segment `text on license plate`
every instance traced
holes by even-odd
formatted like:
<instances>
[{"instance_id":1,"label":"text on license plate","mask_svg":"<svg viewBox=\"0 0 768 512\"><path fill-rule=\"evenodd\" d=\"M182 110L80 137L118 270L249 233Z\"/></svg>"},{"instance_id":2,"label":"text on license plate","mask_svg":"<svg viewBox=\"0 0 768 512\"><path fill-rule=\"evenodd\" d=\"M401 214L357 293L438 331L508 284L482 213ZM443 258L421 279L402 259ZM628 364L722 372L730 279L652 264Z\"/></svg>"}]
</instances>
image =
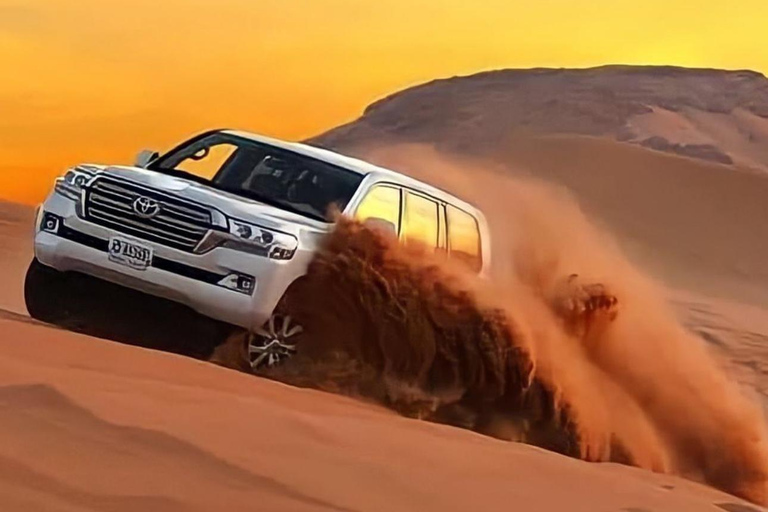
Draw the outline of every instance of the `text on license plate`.
<instances>
[{"instance_id":1,"label":"text on license plate","mask_svg":"<svg viewBox=\"0 0 768 512\"><path fill-rule=\"evenodd\" d=\"M120 237L111 237L109 240L108 251L109 259L117 263L125 265L138 270L144 270L152 263L153 251L151 247Z\"/></svg>"}]
</instances>

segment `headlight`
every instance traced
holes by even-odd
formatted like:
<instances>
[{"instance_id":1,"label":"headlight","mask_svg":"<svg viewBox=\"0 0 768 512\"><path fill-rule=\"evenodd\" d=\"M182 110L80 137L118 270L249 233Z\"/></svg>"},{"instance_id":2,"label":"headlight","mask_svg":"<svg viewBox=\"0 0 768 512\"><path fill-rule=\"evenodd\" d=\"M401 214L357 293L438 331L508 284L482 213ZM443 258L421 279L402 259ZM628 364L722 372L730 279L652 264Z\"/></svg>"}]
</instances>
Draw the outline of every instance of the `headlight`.
<instances>
[{"instance_id":1,"label":"headlight","mask_svg":"<svg viewBox=\"0 0 768 512\"><path fill-rule=\"evenodd\" d=\"M277 260L287 260L293 257L298 245L297 238L291 235L267 229L256 225L233 219L229 219L229 231L232 238L224 243L225 246L250 252Z\"/></svg>"},{"instance_id":2,"label":"headlight","mask_svg":"<svg viewBox=\"0 0 768 512\"><path fill-rule=\"evenodd\" d=\"M91 180L96 174L78 169L71 169L66 172L64 176L56 179L55 184L55 191L64 196L74 200L79 199L83 186Z\"/></svg>"}]
</instances>

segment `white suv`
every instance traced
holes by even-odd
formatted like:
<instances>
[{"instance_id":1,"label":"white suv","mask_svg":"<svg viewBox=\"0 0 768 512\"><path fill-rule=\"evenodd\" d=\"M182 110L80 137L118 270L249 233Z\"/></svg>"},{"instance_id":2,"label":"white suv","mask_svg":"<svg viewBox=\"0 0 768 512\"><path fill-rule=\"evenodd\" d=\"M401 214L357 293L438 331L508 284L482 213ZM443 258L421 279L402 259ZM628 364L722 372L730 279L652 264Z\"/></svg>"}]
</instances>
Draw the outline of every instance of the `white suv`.
<instances>
[{"instance_id":1,"label":"white suv","mask_svg":"<svg viewBox=\"0 0 768 512\"><path fill-rule=\"evenodd\" d=\"M148 150L140 153L135 166L79 165L67 171L38 210L34 244L35 258L27 274L26 299L31 316L46 320L55 306L45 285L58 274L79 275L84 274L185 305L203 315L259 334L250 336L252 364L273 364L294 349L285 337L300 331L300 326L276 325L273 315L285 292L303 275L321 239L333 226L327 214L334 206L346 215L377 222L404 240L414 239L461 259L481 274L488 268L490 249L487 225L479 210L451 195L407 176L329 151L235 131L215 130L195 137L162 156Z\"/></svg>"}]
</instances>

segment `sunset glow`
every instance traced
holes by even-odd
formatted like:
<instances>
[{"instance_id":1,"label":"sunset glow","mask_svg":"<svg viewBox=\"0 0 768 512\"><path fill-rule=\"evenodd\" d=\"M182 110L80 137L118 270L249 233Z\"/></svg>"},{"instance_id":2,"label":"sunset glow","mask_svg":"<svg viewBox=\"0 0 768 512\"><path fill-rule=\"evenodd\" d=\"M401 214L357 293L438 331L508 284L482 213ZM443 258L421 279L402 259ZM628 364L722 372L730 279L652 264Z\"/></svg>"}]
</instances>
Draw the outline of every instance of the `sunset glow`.
<instances>
[{"instance_id":1,"label":"sunset glow","mask_svg":"<svg viewBox=\"0 0 768 512\"><path fill-rule=\"evenodd\" d=\"M356 118L367 104L393 91L436 78L506 67L582 67L609 63L666 64L768 71L768 1L743 0L735 4L719 1L541 0L537 2L442 0L393 0L381 2L347 0L0 0L0 114L0 198L30 203L40 201L54 175L77 162L128 163L138 150L146 147L161 150L195 132L214 127L236 127L283 138L302 139Z\"/></svg>"}]
</instances>

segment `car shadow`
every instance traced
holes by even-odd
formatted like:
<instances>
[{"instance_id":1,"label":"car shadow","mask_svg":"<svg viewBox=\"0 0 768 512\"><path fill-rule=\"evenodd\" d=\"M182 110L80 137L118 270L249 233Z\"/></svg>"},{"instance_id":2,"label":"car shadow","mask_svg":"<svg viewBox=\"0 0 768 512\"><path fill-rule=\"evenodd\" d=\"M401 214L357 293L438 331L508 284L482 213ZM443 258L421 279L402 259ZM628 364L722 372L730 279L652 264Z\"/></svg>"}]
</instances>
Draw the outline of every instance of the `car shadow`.
<instances>
[{"instance_id":1,"label":"car shadow","mask_svg":"<svg viewBox=\"0 0 768 512\"><path fill-rule=\"evenodd\" d=\"M37 319L75 332L137 346L161 350L200 359L208 359L216 347L224 342L236 327L208 318L181 304L133 290L97 278L74 272L60 273L55 284L56 290L49 289L57 299L55 313L48 318Z\"/></svg>"}]
</instances>

